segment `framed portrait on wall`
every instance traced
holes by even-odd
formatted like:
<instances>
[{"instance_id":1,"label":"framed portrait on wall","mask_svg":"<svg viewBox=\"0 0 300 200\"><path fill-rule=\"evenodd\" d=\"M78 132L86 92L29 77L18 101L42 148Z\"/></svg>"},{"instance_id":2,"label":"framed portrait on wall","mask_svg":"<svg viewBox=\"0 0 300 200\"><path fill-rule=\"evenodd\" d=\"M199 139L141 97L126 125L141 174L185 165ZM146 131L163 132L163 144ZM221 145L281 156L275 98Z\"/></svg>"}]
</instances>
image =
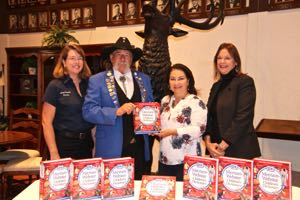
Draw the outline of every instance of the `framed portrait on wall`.
<instances>
[{"instance_id":1,"label":"framed portrait on wall","mask_svg":"<svg viewBox=\"0 0 300 200\"><path fill-rule=\"evenodd\" d=\"M93 7L84 7L83 10L83 24L86 25L92 25L94 22L94 11Z\"/></svg>"},{"instance_id":2,"label":"framed portrait on wall","mask_svg":"<svg viewBox=\"0 0 300 200\"><path fill-rule=\"evenodd\" d=\"M139 16L140 19L138 19L142 22L144 22L145 19L144 18L142 15L142 10L143 6L147 4L151 4L151 0L141 0L140 6L141 5L140 7Z\"/></svg>"},{"instance_id":3,"label":"framed portrait on wall","mask_svg":"<svg viewBox=\"0 0 300 200\"><path fill-rule=\"evenodd\" d=\"M28 16L28 27L30 30L34 30L37 29L37 14L35 13L29 13Z\"/></svg>"},{"instance_id":4,"label":"framed portrait on wall","mask_svg":"<svg viewBox=\"0 0 300 200\"><path fill-rule=\"evenodd\" d=\"M184 3L181 7L180 11L181 15L185 14L186 13L185 8L186 10L186 5L190 2L188 1ZM183 0L175 0L175 7L178 7L178 4ZM200 2L200 6L202 4L201 1L202 0L197 0Z\"/></svg>"},{"instance_id":5,"label":"framed portrait on wall","mask_svg":"<svg viewBox=\"0 0 300 200\"><path fill-rule=\"evenodd\" d=\"M124 15L123 14L123 6L121 2L119 3L113 3L111 7L112 7L112 11L111 14L112 12L111 19L113 21L118 21L123 20Z\"/></svg>"},{"instance_id":6,"label":"framed portrait on wall","mask_svg":"<svg viewBox=\"0 0 300 200\"><path fill-rule=\"evenodd\" d=\"M18 26L19 31L21 32L25 32L27 30L28 26L28 15L24 13L23 13L19 15Z\"/></svg>"},{"instance_id":7,"label":"framed portrait on wall","mask_svg":"<svg viewBox=\"0 0 300 200\"><path fill-rule=\"evenodd\" d=\"M139 13L137 12L141 9L138 8L138 4L136 0L127 0L125 3L125 18L126 22L128 25L135 24L137 23L139 18L138 19Z\"/></svg>"},{"instance_id":8,"label":"framed portrait on wall","mask_svg":"<svg viewBox=\"0 0 300 200\"><path fill-rule=\"evenodd\" d=\"M49 22L50 27L52 25L59 25L59 12L56 10L51 10L53 11L50 11L49 17L50 21L49 19L50 24Z\"/></svg>"},{"instance_id":9,"label":"framed portrait on wall","mask_svg":"<svg viewBox=\"0 0 300 200\"><path fill-rule=\"evenodd\" d=\"M27 0L18 0L18 6L21 7L26 7L27 3Z\"/></svg>"},{"instance_id":10,"label":"framed portrait on wall","mask_svg":"<svg viewBox=\"0 0 300 200\"><path fill-rule=\"evenodd\" d=\"M38 15L38 21L39 27L41 30L45 30L48 26L48 12L46 11L42 12L39 12Z\"/></svg>"},{"instance_id":11,"label":"framed portrait on wall","mask_svg":"<svg viewBox=\"0 0 300 200\"><path fill-rule=\"evenodd\" d=\"M79 8L74 8L72 9L71 10L71 25L74 26L80 26L82 22L82 16L81 9Z\"/></svg>"},{"instance_id":12,"label":"framed portrait on wall","mask_svg":"<svg viewBox=\"0 0 300 200\"><path fill-rule=\"evenodd\" d=\"M68 9L64 9L60 11L60 25L65 26L69 26L70 22L70 11Z\"/></svg>"},{"instance_id":13,"label":"framed portrait on wall","mask_svg":"<svg viewBox=\"0 0 300 200\"><path fill-rule=\"evenodd\" d=\"M203 9L204 11L204 7L202 3L202 0L188 0L187 2L187 6L186 13L188 17L189 18L191 19L195 18L199 18L204 15L205 15ZM184 13L183 11L182 16Z\"/></svg>"},{"instance_id":14,"label":"framed portrait on wall","mask_svg":"<svg viewBox=\"0 0 300 200\"><path fill-rule=\"evenodd\" d=\"M126 3L125 15L125 19L128 20L132 20L136 19L138 15L137 12L137 2L133 0L128 0Z\"/></svg>"},{"instance_id":15,"label":"framed portrait on wall","mask_svg":"<svg viewBox=\"0 0 300 200\"><path fill-rule=\"evenodd\" d=\"M225 9L237 9L241 8L241 0L226 0L225 3Z\"/></svg>"},{"instance_id":16,"label":"framed portrait on wall","mask_svg":"<svg viewBox=\"0 0 300 200\"><path fill-rule=\"evenodd\" d=\"M123 1L119 0L112 0L108 2L107 12L109 13L108 18L108 25L119 25L126 24L125 17L125 7L128 5L125 5L126 4L126 0ZM123 3L124 1L124 4Z\"/></svg>"},{"instance_id":17,"label":"framed portrait on wall","mask_svg":"<svg viewBox=\"0 0 300 200\"><path fill-rule=\"evenodd\" d=\"M210 12L211 8L212 4L211 6L211 1L209 0L205 0L205 8L206 12ZM218 5L220 2L220 0L214 0L213 3L214 1L215 9L218 9Z\"/></svg>"},{"instance_id":18,"label":"framed portrait on wall","mask_svg":"<svg viewBox=\"0 0 300 200\"><path fill-rule=\"evenodd\" d=\"M189 14L194 13L200 13L202 9L202 5L200 4L202 4L201 0L189 0L188 3L188 9L187 11Z\"/></svg>"},{"instance_id":19,"label":"framed portrait on wall","mask_svg":"<svg viewBox=\"0 0 300 200\"><path fill-rule=\"evenodd\" d=\"M18 0L7 0L7 4L9 8L16 8L18 4L18 1L17 3Z\"/></svg>"},{"instance_id":20,"label":"framed portrait on wall","mask_svg":"<svg viewBox=\"0 0 300 200\"><path fill-rule=\"evenodd\" d=\"M10 14L8 18L9 22L8 25L10 33L11 32L16 32L18 27L18 18L16 14L11 14L11 16Z\"/></svg>"}]
</instances>

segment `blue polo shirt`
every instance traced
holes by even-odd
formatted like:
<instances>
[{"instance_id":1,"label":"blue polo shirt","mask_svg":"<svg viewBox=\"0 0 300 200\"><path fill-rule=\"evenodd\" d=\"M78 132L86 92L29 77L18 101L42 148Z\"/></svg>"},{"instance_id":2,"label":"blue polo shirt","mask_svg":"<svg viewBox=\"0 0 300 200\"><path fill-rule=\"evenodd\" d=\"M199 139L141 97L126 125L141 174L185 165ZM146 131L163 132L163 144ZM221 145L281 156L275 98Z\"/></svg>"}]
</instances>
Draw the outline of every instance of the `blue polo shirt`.
<instances>
[{"instance_id":1,"label":"blue polo shirt","mask_svg":"<svg viewBox=\"0 0 300 200\"><path fill-rule=\"evenodd\" d=\"M81 97L78 93L72 79L68 76L52 80L48 85L45 92L44 97L44 101L56 107L55 117L54 118L53 125L55 132L69 132L73 133L89 132L93 125L90 123L85 121L82 116L82 107L88 84L88 80L82 79L80 85Z\"/></svg>"}]
</instances>

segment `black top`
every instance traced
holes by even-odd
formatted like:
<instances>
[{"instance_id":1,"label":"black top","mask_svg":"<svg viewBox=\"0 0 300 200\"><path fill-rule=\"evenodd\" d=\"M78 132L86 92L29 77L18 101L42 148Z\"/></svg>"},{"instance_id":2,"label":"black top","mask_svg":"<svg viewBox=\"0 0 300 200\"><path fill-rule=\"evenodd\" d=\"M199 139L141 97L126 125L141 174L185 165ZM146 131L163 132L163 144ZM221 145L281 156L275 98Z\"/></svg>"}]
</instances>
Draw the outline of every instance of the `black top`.
<instances>
[{"instance_id":1,"label":"black top","mask_svg":"<svg viewBox=\"0 0 300 200\"><path fill-rule=\"evenodd\" d=\"M44 101L56 107L55 117L54 118L53 125L55 132L72 132L76 133L85 132L89 132L93 125L85 121L82 116L82 107L88 84L87 80L82 79L80 83L80 90L82 98L78 93L72 79L68 76L57 79L52 80L47 87L45 93L44 97Z\"/></svg>"},{"instance_id":2,"label":"black top","mask_svg":"<svg viewBox=\"0 0 300 200\"><path fill-rule=\"evenodd\" d=\"M232 80L237 74L235 70L233 70L228 73L229 74L223 75L221 75L220 84L216 94L212 101L211 108L209 111L210 112L208 116L209 116L210 120L209 118L208 122L209 120L208 127L209 125L208 129L211 129L211 142L221 143L220 142L225 139L221 137L221 136L218 123L217 104L218 100L218 94L227 87ZM230 144L227 140L226 142Z\"/></svg>"},{"instance_id":3,"label":"black top","mask_svg":"<svg viewBox=\"0 0 300 200\"><path fill-rule=\"evenodd\" d=\"M125 113L122 117L123 127L123 150L128 146L133 138L135 139L138 144L143 144L143 136L141 135L135 135L134 131L133 114L131 113L130 115L126 114ZM117 93L118 98L120 105L121 106L126 103L133 102L131 103L137 102L141 102L141 95L140 90L138 84L134 78L133 77L134 85L134 91L132 96L131 99L128 99L128 98L118 84L116 80L115 81L115 82Z\"/></svg>"}]
</instances>

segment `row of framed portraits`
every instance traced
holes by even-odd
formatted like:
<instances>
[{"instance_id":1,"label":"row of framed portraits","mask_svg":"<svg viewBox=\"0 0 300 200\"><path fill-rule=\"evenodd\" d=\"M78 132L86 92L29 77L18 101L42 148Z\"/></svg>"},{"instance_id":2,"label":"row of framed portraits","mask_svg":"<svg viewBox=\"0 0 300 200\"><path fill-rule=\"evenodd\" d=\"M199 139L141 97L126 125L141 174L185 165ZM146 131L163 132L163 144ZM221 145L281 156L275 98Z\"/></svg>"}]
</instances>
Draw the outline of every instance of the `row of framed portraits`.
<instances>
[{"instance_id":1,"label":"row of framed portraits","mask_svg":"<svg viewBox=\"0 0 300 200\"><path fill-rule=\"evenodd\" d=\"M8 15L8 29L10 33L19 32L27 32L44 31L48 29L52 25L62 26L74 29L95 27L95 10L94 6L89 6L80 8L80 7L66 9L45 11L30 12L18 13L12 13Z\"/></svg>"},{"instance_id":2,"label":"row of framed portraits","mask_svg":"<svg viewBox=\"0 0 300 200\"><path fill-rule=\"evenodd\" d=\"M8 8L12 8L10 9L17 8L32 7L36 7L46 5L51 5L64 3L81 2L85 0L7 0L7 4Z\"/></svg>"},{"instance_id":3,"label":"row of framed portraits","mask_svg":"<svg viewBox=\"0 0 300 200\"><path fill-rule=\"evenodd\" d=\"M142 10L143 5L151 3L151 0L108 0L107 9L107 24L110 26L119 25L134 24L143 23ZM256 12L270 10L268 11L275 10L286 9L300 7L300 0L225 0L225 16L234 15L244 14L252 12ZM189 19L205 18L209 15L211 6L211 0L187 0L184 4L181 9L181 15ZM165 7L167 0L157 0L157 9L161 11L161 9ZM182 0L175 0L175 7L180 1ZM219 0L214 0L215 5L221 1ZM216 8L216 15L218 11Z\"/></svg>"},{"instance_id":4,"label":"row of framed portraits","mask_svg":"<svg viewBox=\"0 0 300 200\"><path fill-rule=\"evenodd\" d=\"M7 29L9 33L35 32L48 30L50 26L54 25L65 26L71 29L90 28L98 26L114 26L136 24L144 23L144 19L142 15L142 9L143 5L151 3L151 0L76 0L7 0L8 5L10 8L7 15ZM245 14L253 12L268 11L295 8L300 6L300 0L225 0L225 16ZM211 4L211 0L186 0L181 9L181 15L188 19L199 19L208 17L210 12ZM165 6L168 0L157 0L157 9L160 10ZM96 24L96 18L101 20L101 24ZM217 5L221 0L212 0ZM179 4L177 3L183 0L175 0L175 4ZM96 9L103 8L103 10L97 12ZM218 11L218 7L215 12L217 15ZM60 3L64 3L61 7ZM168 12L168 8L164 11ZM14 5L16 8L12 9Z\"/></svg>"}]
</instances>

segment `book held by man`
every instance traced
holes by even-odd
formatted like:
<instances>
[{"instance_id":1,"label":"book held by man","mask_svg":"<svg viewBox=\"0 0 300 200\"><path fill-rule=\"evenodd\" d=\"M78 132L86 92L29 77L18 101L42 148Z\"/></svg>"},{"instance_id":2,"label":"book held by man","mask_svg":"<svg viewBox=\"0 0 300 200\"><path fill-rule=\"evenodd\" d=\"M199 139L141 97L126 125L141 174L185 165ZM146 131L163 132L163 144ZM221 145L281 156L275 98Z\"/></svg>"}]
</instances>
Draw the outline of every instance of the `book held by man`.
<instances>
[{"instance_id":1,"label":"book held by man","mask_svg":"<svg viewBox=\"0 0 300 200\"><path fill-rule=\"evenodd\" d=\"M219 160L218 184L218 199L226 200L237 199L253 199L253 160L242 159L227 157L220 157Z\"/></svg>"},{"instance_id":2,"label":"book held by man","mask_svg":"<svg viewBox=\"0 0 300 200\"><path fill-rule=\"evenodd\" d=\"M134 196L134 159L129 157L123 157L125 158L109 159L104 159L103 162L104 169L103 173L104 173L103 177L104 181L103 182L103 186L102 197L105 199L117 199L130 197Z\"/></svg>"},{"instance_id":3,"label":"book held by man","mask_svg":"<svg viewBox=\"0 0 300 200\"><path fill-rule=\"evenodd\" d=\"M264 200L279 199L291 200L292 198L291 170L291 162L262 159L254 159L254 199Z\"/></svg>"},{"instance_id":4,"label":"book held by man","mask_svg":"<svg viewBox=\"0 0 300 200\"><path fill-rule=\"evenodd\" d=\"M144 102L140 103L135 103L135 109L133 114L134 116L134 130L136 134L143 134L156 133L160 131L160 104L156 102Z\"/></svg>"},{"instance_id":5,"label":"book held by man","mask_svg":"<svg viewBox=\"0 0 300 200\"><path fill-rule=\"evenodd\" d=\"M103 181L102 180L102 169L101 171L102 163L102 159L100 158L96 158L92 159L73 160L73 183L71 193L72 199L76 200L83 199L101 199L102 185Z\"/></svg>"},{"instance_id":6,"label":"book held by man","mask_svg":"<svg viewBox=\"0 0 300 200\"><path fill-rule=\"evenodd\" d=\"M217 199L217 195L218 165L218 159L203 157L198 156L186 155L184 159L184 165L183 188L183 197L187 199L197 199L201 200L212 199Z\"/></svg>"},{"instance_id":7,"label":"book held by man","mask_svg":"<svg viewBox=\"0 0 300 200\"><path fill-rule=\"evenodd\" d=\"M72 181L71 176L72 170L73 170L71 165L72 161L72 159L71 158L67 158L65 159L46 161L41 162L40 169L40 188L39 192L40 196L40 200L44 200L65 199L71 199L71 194L70 196L71 191Z\"/></svg>"},{"instance_id":8,"label":"book held by man","mask_svg":"<svg viewBox=\"0 0 300 200\"><path fill-rule=\"evenodd\" d=\"M176 182L176 177L170 176L153 176L143 175L141 183L141 186L139 198L141 200L146 200L144 199L151 200L159 200L163 199L170 200L175 200Z\"/></svg>"}]
</instances>

